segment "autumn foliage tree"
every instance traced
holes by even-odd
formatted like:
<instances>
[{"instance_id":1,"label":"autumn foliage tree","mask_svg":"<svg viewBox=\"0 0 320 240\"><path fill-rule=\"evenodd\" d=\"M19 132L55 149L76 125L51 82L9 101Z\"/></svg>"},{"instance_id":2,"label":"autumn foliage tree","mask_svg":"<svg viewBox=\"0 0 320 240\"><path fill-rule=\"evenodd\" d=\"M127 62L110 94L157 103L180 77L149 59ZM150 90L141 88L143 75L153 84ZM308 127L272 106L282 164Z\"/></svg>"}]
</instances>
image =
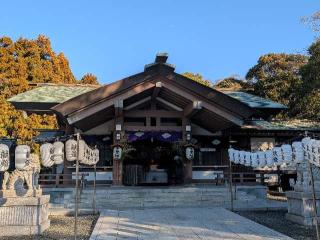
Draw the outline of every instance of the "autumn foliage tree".
<instances>
[{"instance_id":1,"label":"autumn foliage tree","mask_svg":"<svg viewBox=\"0 0 320 240\"><path fill-rule=\"evenodd\" d=\"M30 89L30 83L78 83L70 70L68 59L62 53L56 54L52 49L50 41L47 37L41 35L36 39L28 39L20 38L15 42L8 37L4 37L0 38L0 124L0 137L18 138L21 142L29 141L36 133L35 129L48 128L57 128L55 116L33 114L29 115L17 110L9 103L5 100L10 97Z\"/></svg>"},{"instance_id":2,"label":"autumn foliage tree","mask_svg":"<svg viewBox=\"0 0 320 240\"><path fill-rule=\"evenodd\" d=\"M250 83L241 79L231 76L220 80L214 85L214 88L221 89L226 89L242 91L251 91L253 87L254 86Z\"/></svg>"},{"instance_id":3,"label":"autumn foliage tree","mask_svg":"<svg viewBox=\"0 0 320 240\"><path fill-rule=\"evenodd\" d=\"M204 79L202 75L198 73L185 72L184 74L183 72L183 76L184 76L193 80L206 86L212 87L213 85L211 81L207 79Z\"/></svg>"},{"instance_id":4,"label":"autumn foliage tree","mask_svg":"<svg viewBox=\"0 0 320 240\"><path fill-rule=\"evenodd\" d=\"M85 74L80 80L79 83L82 84L98 85L99 85L99 83L96 76L90 73Z\"/></svg>"}]
</instances>

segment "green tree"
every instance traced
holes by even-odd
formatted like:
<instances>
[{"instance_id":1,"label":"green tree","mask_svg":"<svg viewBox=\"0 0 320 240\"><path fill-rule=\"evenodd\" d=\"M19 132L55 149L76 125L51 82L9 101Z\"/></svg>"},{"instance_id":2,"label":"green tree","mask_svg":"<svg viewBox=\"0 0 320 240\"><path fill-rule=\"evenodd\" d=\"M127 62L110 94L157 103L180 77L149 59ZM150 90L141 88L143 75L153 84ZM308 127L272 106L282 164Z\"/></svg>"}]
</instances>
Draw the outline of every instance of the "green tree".
<instances>
[{"instance_id":1,"label":"green tree","mask_svg":"<svg viewBox=\"0 0 320 240\"><path fill-rule=\"evenodd\" d=\"M209 80L204 79L202 75L198 73L185 72L184 74L183 72L183 76L184 76L193 80L206 86L212 87L213 85L211 81Z\"/></svg>"},{"instance_id":2,"label":"green tree","mask_svg":"<svg viewBox=\"0 0 320 240\"><path fill-rule=\"evenodd\" d=\"M298 116L302 118L306 118L320 121L320 40L316 40L308 49L309 59L306 65L302 66L300 71L302 78L303 83L301 87L299 97L300 95L300 101L298 101L295 108Z\"/></svg>"},{"instance_id":3,"label":"green tree","mask_svg":"<svg viewBox=\"0 0 320 240\"><path fill-rule=\"evenodd\" d=\"M302 79L300 73L300 68L306 64L308 59L306 56L298 54L278 54L273 53L264 55L259 58L258 63L249 70L246 77L248 81L253 83L255 94L260 96L287 105L289 108L288 114L291 116L296 114L293 110L298 100L299 100L297 92L299 92L302 85Z\"/></svg>"},{"instance_id":4,"label":"green tree","mask_svg":"<svg viewBox=\"0 0 320 240\"><path fill-rule=\"evenodd\" d=\"M96 76L90 73L88 73L84 75L79 82L81 84L99 85L100 85L98 81Z\"/></svg>"},{"instance_id":5,"label":"green tree","mask_svg":"<svg viewBox=\"0 0 320 240\"><path fill-rule=\"evenodd\" d=\"M310 26L311 30L316 33L316 37L318 33L319 35L320 29L320 11L317 11L312 14L312 15L308 17L304 17L301 19L303 23L304 23Z\"/></svg>"}]
</instances>

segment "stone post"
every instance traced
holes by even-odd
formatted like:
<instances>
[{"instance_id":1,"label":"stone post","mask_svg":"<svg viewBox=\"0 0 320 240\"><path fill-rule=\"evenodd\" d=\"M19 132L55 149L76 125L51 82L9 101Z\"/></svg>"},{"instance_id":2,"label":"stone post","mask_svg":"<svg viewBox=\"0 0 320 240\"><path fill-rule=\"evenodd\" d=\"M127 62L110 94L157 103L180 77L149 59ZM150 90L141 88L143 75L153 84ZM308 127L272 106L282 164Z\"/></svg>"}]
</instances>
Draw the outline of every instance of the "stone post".
<instances>
[{"instance_id":1,"label":"stone post","mask_svg":"<svg viewBox=\"0 0 320 240\"><path fill-rule=\"evenodd\" d=\"M297 165L297 180L294 186L294 191L290 191L286 192L288 203L288 212L286 215L287 219L300 224L305 225L313 225L313 218L314 214L313 209L313 201L311 185L311 178L307 160ZM313 173L315 186L317 207L318 213L318 220L320 216L320 209L320 171L318 167L312 166Z\"/></svg>"}]
</instances>

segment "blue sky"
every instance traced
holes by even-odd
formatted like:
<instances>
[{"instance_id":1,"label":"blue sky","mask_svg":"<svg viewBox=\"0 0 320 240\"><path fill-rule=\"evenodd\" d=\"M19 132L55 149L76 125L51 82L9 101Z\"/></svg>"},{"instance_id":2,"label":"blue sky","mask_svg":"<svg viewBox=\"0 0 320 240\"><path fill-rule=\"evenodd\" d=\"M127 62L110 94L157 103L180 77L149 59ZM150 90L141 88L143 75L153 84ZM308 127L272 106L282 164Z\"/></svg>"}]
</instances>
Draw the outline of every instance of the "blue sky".
<instances>
[{"instance_id":1,"label":"blue sky","mask_svg":"<svg viewBox=\"0 0 320 240\"><path fill-rule=\"evenodd\" d=\"M43 33L51 39L53 49L57 52L64 52L69 60L73 72L77 78L88 72L95 74L101 83L108 83L138 72L142 71L145 64L153 62L156 52L169 52L169 62L176 65L176 71L181 73L186 71L201 73L204 77L213 81L236 74L244 77L249 68L254 65L260 55L271 52L304 53L314 39L314 33L306 26L299 21L301 17L310 15L320 8L320 2L316 0L222 0L166 0L162 1L140 0L90 0L85 0L26 1L10 0L1 3L0 26L0 35L6 35L14 39L19 37L34 38Z\"/></svg>"}]
</instances>

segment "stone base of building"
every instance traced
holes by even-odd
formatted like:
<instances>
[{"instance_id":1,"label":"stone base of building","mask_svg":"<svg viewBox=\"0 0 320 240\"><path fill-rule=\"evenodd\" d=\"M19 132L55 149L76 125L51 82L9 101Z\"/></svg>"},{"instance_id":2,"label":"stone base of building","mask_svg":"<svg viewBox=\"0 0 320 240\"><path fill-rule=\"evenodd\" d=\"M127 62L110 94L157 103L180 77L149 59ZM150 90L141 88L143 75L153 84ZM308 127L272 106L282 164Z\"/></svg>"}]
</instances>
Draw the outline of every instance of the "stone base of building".
<instances>
[{"instance_id":1,"label":"stone base of building","mask_svg":"<svg viewBox=\"0 0 320 240\"><path fill-rule=\"evenodd\" d=\"M11 236L35 235L40 234L47 229L50 225L50 220L48 219L49 211L49 205L50 195L37 195L39 196L23 197L0 197L0 237ZM9 193L4 193L4 195L12 195Z\"/></svg>"},{"instance_id":2,"label":"stone base of building","mask_svg":"<svg viewBox=\"0 0 320 240\"><path fill-rule=\"evenodd\" d=\"M286 219L297 223L302 225L309 226L314 225L313 199L312 194L313 193L304 192L290 191L286 193L288 204L288 212L286 215ZM316 198L318 217L318 221L320 221L320 192L316 192Z\"/></svg>"}]
</instances>

